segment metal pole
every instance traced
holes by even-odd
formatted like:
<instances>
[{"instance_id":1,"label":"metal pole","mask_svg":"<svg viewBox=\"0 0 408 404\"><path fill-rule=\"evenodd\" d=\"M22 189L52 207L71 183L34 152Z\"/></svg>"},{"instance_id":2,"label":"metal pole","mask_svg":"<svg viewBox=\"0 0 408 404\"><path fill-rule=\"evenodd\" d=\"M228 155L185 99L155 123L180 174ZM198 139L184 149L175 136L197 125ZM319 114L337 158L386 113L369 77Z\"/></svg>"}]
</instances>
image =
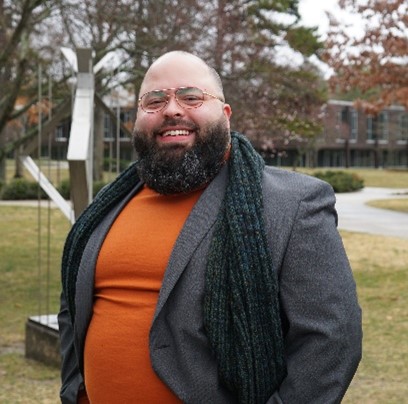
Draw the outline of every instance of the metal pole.
<instances>
[{"instance_id":1,"label":"metal pole","mask_svg":"<svg viewBox=\"0 0 408 404\"><path fill-rule=\"evenodd\" d=\"M41 303L42 297L42 255L41 253L42 249L42 245L41 241L42 237L41 216L41 190L40 183L41 179L38 175L38 184L37 203L38 207L37 211L38 229L38 271L38 281L39 285L38 300L38 315L41 316L42 312L42 307ZM38 109L37 113L38 115L38 165L40 169L39 172L41 171L41 156L42 134L42 113L41 109L42 97L42 70L41 65L38 68L38 103L37 101Z\"/></svg>"},{"instance_id":2,"label":"metal pole","mask_svg":"<svg viewBox=\"0 0 408 404\"><path fill-rule=\"evenodd\" d=\"M116 148L116 174L119 175L120 171L120 102L119 87L118 85L117 96L117 104L116 119L117 117L116 124L116 143L117 141ZM118 68L118 78L120 72Z\"/></svg>"},{"instance_id":3,"label":"metal pole","mask_svg":"<svg viewBox=\"0 0 408 404\"><path fill-rule=\"evenodd\" d=\"M47 317L46 324L49 325L50 301L50 282L51 260L51 198L48 198L47 224L47 262L46 285L46 311ZM48 77L48 121L51 121L52 117L52 81L50 77ZM48 153L49 157L48 162L48 177L51 178L52 147L52 137L50 134L48 137Z\"/></svg>"}]
</instances>

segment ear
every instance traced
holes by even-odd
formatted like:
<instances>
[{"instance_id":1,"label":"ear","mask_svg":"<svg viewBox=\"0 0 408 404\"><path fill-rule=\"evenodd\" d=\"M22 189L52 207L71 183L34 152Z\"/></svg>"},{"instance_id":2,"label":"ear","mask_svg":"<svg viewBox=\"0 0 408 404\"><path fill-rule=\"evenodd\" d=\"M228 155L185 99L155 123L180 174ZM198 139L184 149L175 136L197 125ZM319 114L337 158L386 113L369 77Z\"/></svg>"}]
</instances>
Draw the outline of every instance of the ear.
<instances>
[{"instance_id":1,"label":"ear","mask_svg":"<svg viewBox=\"0 0 408 404\"><path fill-rule=\"evenodd\" d=\"M232 114L232 110L230 105L225 103L223 106L223 111L225 116L227 117L228 121L229 121Z\"/></svg>"}]
</instances>

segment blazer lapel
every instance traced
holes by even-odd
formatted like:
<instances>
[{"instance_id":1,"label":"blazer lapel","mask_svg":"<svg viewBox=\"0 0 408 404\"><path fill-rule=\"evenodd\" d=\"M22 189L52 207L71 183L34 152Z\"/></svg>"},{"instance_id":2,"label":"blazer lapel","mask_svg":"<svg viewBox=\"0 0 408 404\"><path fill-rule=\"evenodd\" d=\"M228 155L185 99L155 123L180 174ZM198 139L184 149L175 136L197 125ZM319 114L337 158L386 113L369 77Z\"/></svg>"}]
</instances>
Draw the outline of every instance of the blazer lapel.
<instances>
[{"instance_id":1,"label":"blazer lapel","mask_svg":"<svg viewBox=\"0 0 408 404\"><path fill-rule=\"evenodd\" d=\"M176 284L182 273L188 264L192 255L201 241L215 223L224 194L228 176L228 167L224 166L223 168L213 181L209 184L193 208L184 225L177 239L168 263L161 288L154 318L154 321L166 302L170 293Z\"/></svg>"}]
</instances>

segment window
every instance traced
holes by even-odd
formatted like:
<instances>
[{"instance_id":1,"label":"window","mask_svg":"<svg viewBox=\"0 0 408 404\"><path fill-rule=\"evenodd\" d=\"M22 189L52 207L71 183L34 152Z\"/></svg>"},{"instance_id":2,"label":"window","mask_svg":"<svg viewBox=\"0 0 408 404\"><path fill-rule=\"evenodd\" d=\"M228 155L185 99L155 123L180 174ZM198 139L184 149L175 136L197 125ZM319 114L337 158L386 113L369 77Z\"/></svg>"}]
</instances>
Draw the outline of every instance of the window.
<instances>
[{"instance_id":1,"label":"window","mask_svg":"<svg viewBox=\"0 0 408 404\"><path fill-rule=\"evenodd\" d=\"M382 112L377 116L367 116L366 127L367 141L388 141L389 131L389 117L387 112Z\"/></svg>"},{"instance_id":2,"label":"window","mask_svg":"<svg viewBox=\"0 0 408 404\"><path fill-rule=\"evenodd\" d=\"M406 113L402 113L399 117L399 123L398 140L404 141L408 141L408 114Z\"/></svg>"},{"instance_id":3,"label":"window","mask_svg":"<svg viewBox=\"0 0 408 404\"><path fill-rule=\"evenodd\" d=\"M336 115L335 128L336 133L340 138L341 136L341 127L342 115L342 111L340 110L338 111L336 111Z\"/></svg>"},{"instance_id":4,"label":"window","mask_svg":"<svg viewBox=\"0 0 408 404\"><path fill-rule=\"evenodd\" d=\"M123 122L131 122L133 123L135 119L135 113L134 109L130 109L128 110L122 110L120 114L120 118L122 121Z\"/></svg>"},{"instance_id":5,"label":"window","mask_svg":"<svg viewBox=\"0 0 408 404\"><path fill-rule=\"evenodd\" d=\"M70 132L71 123L70 119L66 119L59 123L55 130L55 140L58 142L65 142L68 140Z\"/></svg>"},{"instance_id":6,"label":"window","mask_svg":"<svg viewBox=\"0 0 408 404\"><path fill-rule=\"evenodd\" d=\"M112 141L114 137L115 132L114 131L114 127L113 127L110 115L109 115L105 113L104 116L104 140L107 141Z\"/></svg>"},{"instance_id":7,"label":"window","mask_svg":"<svg viewBox=\"0 0 408 404\"><path fill-rule=\"evenodd\" d=\"M356 141L358 136L358 113L357 111L353 109L351 112L350 121L350 140Z\"/></svg>"},{"instance_id":8,"label":"window","mask_svg":"<svg viewBox=\"0 0 408 404\"><path fill-rule=\"evenodd\" d=\"M388 140L389 132L389 116L387 112L381 112L378 116L376 120L376 131L377 139L385 141Z\"/></svg>"},{"instance_id":9,"label":"window","mask_svg":"<svg viewBox=\"0 0 408 404\"><path fill-rule=\"evenodd\" d=\"M55 137L57 141L66 141L67 139L64 132L64 127L62 126L58 126L55 131Z\"/></svg>"},{"instance_id":10,"label":"window","mask_svg":"<svg viewBox=\"0 0 408 404\"><path fill-rule=\"evenodd\" d=\"M371 116L367 116L366 121L366 129L367 141L372 141L374 140L373 123L373 117Z\"/></svg>"}]
</instances>

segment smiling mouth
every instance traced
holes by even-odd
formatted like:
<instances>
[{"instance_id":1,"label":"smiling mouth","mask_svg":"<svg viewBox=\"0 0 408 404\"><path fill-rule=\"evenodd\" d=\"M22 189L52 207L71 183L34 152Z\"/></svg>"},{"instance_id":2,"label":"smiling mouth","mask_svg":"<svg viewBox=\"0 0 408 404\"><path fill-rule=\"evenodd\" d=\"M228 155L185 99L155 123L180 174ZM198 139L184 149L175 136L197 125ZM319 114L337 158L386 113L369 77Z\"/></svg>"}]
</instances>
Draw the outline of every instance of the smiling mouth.
<instances>
[{"instance_id":1,"label":"smiling mouth","mask_svg":"<svg viewBox=\"0 0 408 404\"><path fill-rule=\"evenodd\" d=\"M192 133L192 131L186 130L169 130L164 132L160 135L164 138L165 137L171 137L186 136L190 136Z\"/></svg>"}]
</instances>

